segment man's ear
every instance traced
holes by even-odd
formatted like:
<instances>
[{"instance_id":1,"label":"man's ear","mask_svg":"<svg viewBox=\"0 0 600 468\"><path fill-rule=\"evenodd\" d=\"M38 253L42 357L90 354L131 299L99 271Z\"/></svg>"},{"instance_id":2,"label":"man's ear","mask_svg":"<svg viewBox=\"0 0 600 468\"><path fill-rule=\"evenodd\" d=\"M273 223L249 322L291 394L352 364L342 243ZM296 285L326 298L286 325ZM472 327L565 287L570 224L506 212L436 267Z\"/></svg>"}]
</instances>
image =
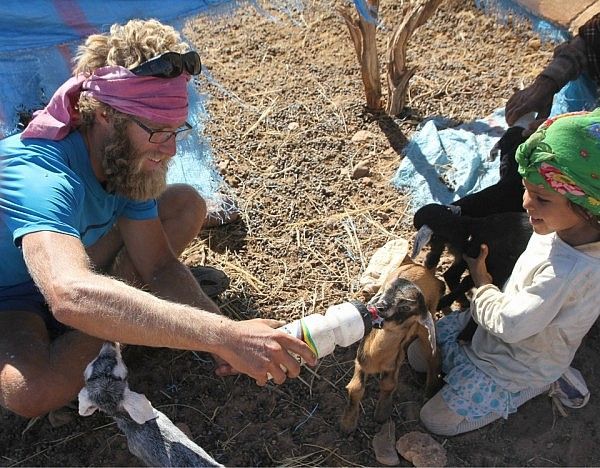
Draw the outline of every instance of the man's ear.
<instances>
[{"instance_id":1,"label":"man's ear","mask_svg":"<svg viewBox=\"0 0 600 468\"><path fill-rule=\"evenodd\" d=\"M103 107L100 107L95 110L95 122L99 124L99 125L106 126L110 125L112 123L112 119L107 112Z\"/></svg>"},{"instance_id":2,"label":"man's ear","mask_svg":"<svg viewBox=\"0 0 600 468\"><path fill-rule=\"evenodd\" d=\"M82 416L88 416L94 413L98 408L91 400L89 397L88 389L84 387L79 393L78 397L79 405L79 414Z\"/></svg>"}]
</instances>

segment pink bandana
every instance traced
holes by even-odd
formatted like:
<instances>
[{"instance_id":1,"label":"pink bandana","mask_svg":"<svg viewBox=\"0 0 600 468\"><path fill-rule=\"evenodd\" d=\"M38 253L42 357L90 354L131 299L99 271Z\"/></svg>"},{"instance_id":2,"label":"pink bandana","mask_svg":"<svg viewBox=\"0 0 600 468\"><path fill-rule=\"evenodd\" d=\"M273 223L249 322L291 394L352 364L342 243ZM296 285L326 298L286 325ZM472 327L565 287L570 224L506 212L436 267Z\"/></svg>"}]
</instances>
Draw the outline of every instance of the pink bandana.
<instances>
[{"instance_id":1,"label":"pink bandana","mask_svg":"<svg viewBox=\"0 0 600 468\"><path fill-rule=\"evenodd\" d=\"M109 66L97 69L90 77L80 74L71 78L58 88L45 108L35 113L33 119L22 133L21 138L37 138L59 140L67 136L71 130L76 113L75 109L80 93L84 93L121 112L151 120L164 125L178 125L188 117L188 105L187 82L190 76L185 73L175 78L160 78L148 76L138 76L122 66Z\"/></svg>"}]
</instances>

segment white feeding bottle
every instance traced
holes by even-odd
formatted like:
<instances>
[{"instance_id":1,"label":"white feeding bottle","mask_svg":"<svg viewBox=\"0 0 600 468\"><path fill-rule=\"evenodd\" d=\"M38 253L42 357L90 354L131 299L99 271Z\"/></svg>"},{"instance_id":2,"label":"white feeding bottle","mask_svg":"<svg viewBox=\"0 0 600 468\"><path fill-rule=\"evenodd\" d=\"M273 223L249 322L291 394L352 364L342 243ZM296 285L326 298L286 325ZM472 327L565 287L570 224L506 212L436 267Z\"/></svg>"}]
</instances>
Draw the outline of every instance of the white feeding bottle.
<instances>
[{"instance_id":1,"label":"white feeding bottle","mask_svg":"<svg viewBox=\"0 0 600 468\"><path fill-rule=\"evenodd\" d=\"M302 340L308 345L318 358L331 354L337 346L346 347L358 341L374 327L380 327L383 320L378 316L375 308L367 306L357 301L352 301L330 306L324 314L312 314L280 327L279 329Z\"/></svg>"}]
</instances>

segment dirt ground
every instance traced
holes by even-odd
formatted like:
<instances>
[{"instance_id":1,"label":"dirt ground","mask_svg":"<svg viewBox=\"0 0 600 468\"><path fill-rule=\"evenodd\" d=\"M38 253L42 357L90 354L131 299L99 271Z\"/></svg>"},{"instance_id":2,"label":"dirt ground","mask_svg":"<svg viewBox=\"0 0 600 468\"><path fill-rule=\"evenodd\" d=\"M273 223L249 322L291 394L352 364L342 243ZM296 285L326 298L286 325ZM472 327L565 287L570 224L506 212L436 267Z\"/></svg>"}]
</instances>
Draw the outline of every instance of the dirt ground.
<instances>
[{"instance_id":1,"label":"dirt ground","mask_svg":"<svg viewBox=\"0 0 600 468\"><path fill-rule=\"evenodd\" d=\"M410 41L408 57L419 68L412 79L407 111L397 119L366 112L356 57L343 21L330 1L306 0L303 8L285 14L270 8L258 13L254 8L241 9L229 16L194 19L186 32L201 54L204 67L200 88L211 96L207 106L211 118L206 127L217 163L241 209L240 221L205 231L183 256L187 265L213 265L225 270L231 279L231 288L218 299L224 313L237 319L264 317L291 320L359 296L357 280L375 249L399 235L411 239L410 216L406 214L406 198L388 182L401 161L400 151L421 120L438 114L461 122L484 116L503 104L521 82L529 83L551 55L552 44L543 44L523 26L503 25L475 8L470 0L448 0ZM316 370L303 369L300 379L261 388L244 376L220 379L213 375L209 358L199 353L134 347L124 350L132 389L145 395L220 462L230 466L377 466L371 443L380 426L372 419L377 386L370 380L358 429L348 437L337 426L346 400L345 388L353 369L356 344L322 359ZM519 413L473 433L451 438L435 437L446 448L449 466L537 466L600 465L600 403L595 393L600 386L597 358L600 353L600 335L594 326L574 360L594 394L586 408L560 416L544 395L523 406ZM0 462L3 466L132 466L140 464L126 449L126 440L110 419L98 413L86 419L67 413L66 424L54 428L47 418L29 421L1 411ZM412 430L425 431L417 418L422 399L423 378L405 365L402 370L393 413L397 437ZM401 2L383 2L379 49L382 57L387 39L400 20ZM353 170L361 162L371 170L367 177L352 178ZM353 143L352 138L360 129L369 132L365 140Z\"/></svg>"}]
</instances>

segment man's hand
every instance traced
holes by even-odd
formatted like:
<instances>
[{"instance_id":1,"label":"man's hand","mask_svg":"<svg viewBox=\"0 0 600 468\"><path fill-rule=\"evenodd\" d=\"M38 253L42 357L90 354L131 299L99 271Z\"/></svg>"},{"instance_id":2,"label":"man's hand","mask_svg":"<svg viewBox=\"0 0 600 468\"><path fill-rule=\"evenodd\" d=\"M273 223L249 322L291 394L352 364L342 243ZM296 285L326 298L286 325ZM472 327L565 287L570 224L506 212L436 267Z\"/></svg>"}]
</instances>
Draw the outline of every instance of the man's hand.
<instances>
[{"instance_id":1,"label":"man's hand","mask_svg":"<svg viewBox=\"0 0 600 468\"><path fill-rule=\"evenodd\" d=\"M505 108L505 117L509 126L513 126L518 119L531 112L537 112L537 117L522 134L529 137L548 117L551 110L554 95L556 92L556 85L553 80L544 76L539 76L530 86L513 94L508 101Z\"/></svg>"},{"instance_id":2,"label":"man's hand","mask_svg":"<svg viewBox=\"0 0 600 468\"><path fill-rule=\"evenodd\" d=\"M317 363L316 357L307 345L302 341L275 328L283 325L281 321L264 319L253 319L245 321L235 322L229 328L227 337L221 348L217 353L227 363L219 363L215 372L219 375L228 375L236 371L246 374L255 379L258 385L262 386L267 383L269 373L275 383L281 384L289 377L296 378L300 372L300 363L290 353L298 355L311 366Z\"/></svg>"},{"instance_id":3,"label":"man's hand","mask_svg":"<svg viewBox=\"0 0 600 468\"><path fill-rule=\"evenodd\" d=\"M478 257L474 258L463 255L464 260L467 262L469 270L475 286L478 287L492 283L492 278L487 269L485 261L488 254L488 246L482 243Z\"/></svg>"}]
</instances>

